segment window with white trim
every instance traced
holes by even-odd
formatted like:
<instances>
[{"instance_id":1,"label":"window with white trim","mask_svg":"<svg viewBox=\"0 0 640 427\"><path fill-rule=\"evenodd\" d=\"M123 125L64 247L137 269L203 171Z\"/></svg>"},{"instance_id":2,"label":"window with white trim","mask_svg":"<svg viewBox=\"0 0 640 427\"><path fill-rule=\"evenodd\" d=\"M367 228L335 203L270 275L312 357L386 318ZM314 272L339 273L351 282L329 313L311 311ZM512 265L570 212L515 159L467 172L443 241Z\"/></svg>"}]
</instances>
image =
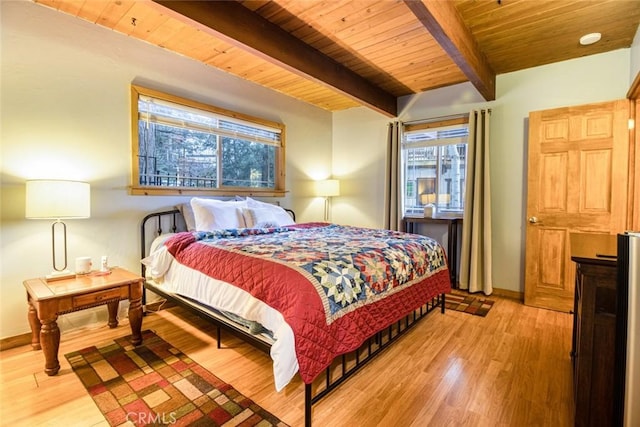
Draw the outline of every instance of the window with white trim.
<instances>
[{"instance_id":1,"label":"window with white trim","mask_svg":"<svg viewBox=\"0 0 640 427\"><path fill-rule=\"evenodd\" d=\"M468 130L468 118L463 118L435 122L415 124L405 124L402 139L402 168L404 187L403 197L404 215L422 215L426 205L434 205L438 213L462 213L464 209L464 198L466 178L466 169Z\"/></svg>"},{"instance_id":2,"label":"window with white trim","mask_svg":"<svg viewBox=\"0 0 640 427\"><path fill-rule=\"evenodd\" d=\"M284 194L284 125L256 118L137 86L132 86L132 111L133 129L132 194L154 194L271 195L275 196Z\"/></svg>"}]
</instances>

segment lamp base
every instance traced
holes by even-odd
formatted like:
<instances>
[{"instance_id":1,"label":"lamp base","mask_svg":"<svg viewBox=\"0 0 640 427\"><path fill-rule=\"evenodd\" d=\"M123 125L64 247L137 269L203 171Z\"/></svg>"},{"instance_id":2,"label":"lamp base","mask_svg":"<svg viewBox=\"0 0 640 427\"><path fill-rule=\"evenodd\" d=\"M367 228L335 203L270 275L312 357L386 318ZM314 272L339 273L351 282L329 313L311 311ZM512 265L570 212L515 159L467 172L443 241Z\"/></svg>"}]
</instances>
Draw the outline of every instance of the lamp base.
<instances>
[{"instance_id":1,"label":"lamp base","mask_svg":"<svg viewBox=\"0 0 640 427\"><path fill-rule=\"evenodd\" d=\"M63 270L61 271L55 271L45 277L45 280L48 282L67 279L76 277L76 274L68 270Z\"/></svg>"},{"instance_id":2,"label":"lamp base","mask_svg":"<svg viewBox=\"0 0 640 427\"><path fill-rule=\"evenodd\" d=\"M424 206L424 212L423 216L426 218L433 218L436 214L436 206L432 204L428 204Z\"/></svg>"}]
</instances>

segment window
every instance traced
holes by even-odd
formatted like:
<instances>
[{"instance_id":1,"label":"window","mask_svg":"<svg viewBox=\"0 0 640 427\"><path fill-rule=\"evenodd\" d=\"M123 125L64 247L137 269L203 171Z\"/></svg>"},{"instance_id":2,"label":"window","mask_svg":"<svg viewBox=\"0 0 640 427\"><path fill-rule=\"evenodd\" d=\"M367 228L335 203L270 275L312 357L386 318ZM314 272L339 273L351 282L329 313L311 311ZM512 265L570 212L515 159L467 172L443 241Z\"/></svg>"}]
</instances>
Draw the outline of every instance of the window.
<instances>
[{"instance_id":1,"label":"window","mask_svg":"<svg viewBox=\"0 0 640 427\"><path fill-rule=\"evenodd\" d=\"M459 213L464 210L464 194L465 190L468 129L468 117L451 120L416 124L406 124L403 129L402 146L402 168L404 183L403 203L405 215L422 214L425 206L431 204L436 206L436 211L442 213L446 212Z\"/></svg>"},{"instance_id":2,"label":"window","mask_svg":"<svg viewBox=\"0 0 640 427\"><path fill-rule=\"evenodd\" d=\"M132 176L132 194L256 195L265 196L280 196L284 194L284 125L244 115L137 86L132 86L132 139L133 143Z\"/></svg>"}]
</instances>

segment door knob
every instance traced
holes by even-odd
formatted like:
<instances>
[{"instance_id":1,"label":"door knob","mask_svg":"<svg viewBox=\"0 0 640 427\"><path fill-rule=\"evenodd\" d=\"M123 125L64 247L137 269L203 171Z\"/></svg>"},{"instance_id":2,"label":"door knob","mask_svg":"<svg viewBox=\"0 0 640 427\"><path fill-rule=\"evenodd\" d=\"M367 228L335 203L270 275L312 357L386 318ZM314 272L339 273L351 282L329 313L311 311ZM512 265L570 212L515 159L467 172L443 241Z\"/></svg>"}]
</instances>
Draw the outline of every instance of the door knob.
<instances>
[{"instance_id":1,"label":"door knob","mask_svg":"<svg viewBox=\"0 0 640 427\"><path fill-rule=\"evenodd\" d=\"M529 222L533 224L537 223L538 222L538 218L534 216L533 216L529 218Z\"/></svg>"}]
</instances>

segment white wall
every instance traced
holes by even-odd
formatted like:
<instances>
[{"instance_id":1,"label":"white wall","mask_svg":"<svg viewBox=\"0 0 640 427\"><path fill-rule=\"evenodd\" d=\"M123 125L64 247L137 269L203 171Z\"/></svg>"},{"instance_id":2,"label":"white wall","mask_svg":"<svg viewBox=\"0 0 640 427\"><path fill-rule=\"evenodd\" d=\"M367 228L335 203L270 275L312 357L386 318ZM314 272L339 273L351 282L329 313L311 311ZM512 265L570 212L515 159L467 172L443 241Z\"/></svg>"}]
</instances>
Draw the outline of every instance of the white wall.
<instances>
[{"instance_id":1,"label":"white wall","mask_svg":"<svg viewBox=\"0 0 640 427\"><path fill-rule=\"evenodd\" d=\"M528 115L531 111L598 102L624 98L629 87L630 49L622 49L611 52L505 74L497 77L496 101L485 103L472 86L467 83L402 98L399 103L400 120L408 121L468 112L473 108L488 107L492 108L491 133L493 262L494 288L524 292L524 239L526 192L526 152ZM386 152L386 126L390 119L362 111L349 110L334 114L333 145L334 169L347 183L353 183L343 205L343 197L338 197L334 203L334 219L340 222L378 227L382 226L384 217L381 207L384 170L384 156ZM350 170L346 167L352 164L358 165Z\"/></svg>"},{"instance_id":2,"label":"white wall","mask_svg":"<svg viewBox=\"0 0 640 427\"><path fill-rule=\"evenodd\" d=\"M287 196L279 200L284 206L296 209L300 222L322 219L322 204L308 197L307 181L331 170L332 117L330 113L245 81L186 58L28 1L0 1L2 97L0 101L1 148L0 305L0 339L29 331L23 280L44 275L52 271L50 222L24 219L24 181L35 178L64 178L90 181L92 192L92 214L89 220L67 220L70 265L76 256L92 256L95 263L103 253L109 255L111 263L139 272L139 223L146 213L170 207L186 198L153 196L129 196L128 191L131 159L129 105L129 88L131 83L148 86L232 110L283 123L287 126ZM58 322L63 330L105 317L106 308L62 316Z\"/></svg>"},{"instance_id":3,"label":"white wall","mask_svg":"<svg viewBox=\"0 0 640 427\"><path fill-rule=\"evenodd\" d=\"M368 108L353 108L342 112L334 113L333 124L333 175L341 181L341 195L333 199L332 210L332 222L374 228L383 226L387 124L391 119Z\"/></svg>"}]
</instances>

